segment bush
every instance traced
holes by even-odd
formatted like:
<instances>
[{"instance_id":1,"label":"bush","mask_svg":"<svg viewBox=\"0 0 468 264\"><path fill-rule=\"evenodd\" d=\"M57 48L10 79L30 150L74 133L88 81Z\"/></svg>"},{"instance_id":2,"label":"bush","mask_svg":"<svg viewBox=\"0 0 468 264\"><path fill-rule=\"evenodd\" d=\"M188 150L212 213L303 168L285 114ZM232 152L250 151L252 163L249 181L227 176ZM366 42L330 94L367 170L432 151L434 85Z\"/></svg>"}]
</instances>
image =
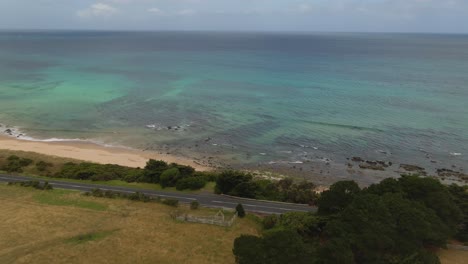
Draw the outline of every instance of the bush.
<instances>
[{"instance_id":1,"label":"bush","mask_svg":"<svg viewBox=\"0 0 468 264\"><path fill-rule=\"evenodd\" d=\"M197 201L192 201L190 205L190 209L195 210L199 208L199 202Z\"/></svg>"},{"instance_id":2,"label":"bush","mask_svg":"<svg viewBox=\"0 0 468 264\"><path fill-rule=\"evenodd\" d=\"M33 162L33 160L26 158L21 158L15 155L12 155L7 158L8 163L0 168L8 172L16 172L20 173L23 172L22 168L31 165Z\"/></svg>"},{"instance_id":3,"label":"bush","mask_svg":"<svg viewBox=\"0 0 468 264\"><path fill-rule=\"evenodd\" d=\"M191 177L187 178L184 178L177 181L176 185L176 189L179 190L186 190L184 189L197 190L203 188L206 184L205 180L203 178L199 177Z\"/></svg>"},{"instance_id":4,"label":"bush","mask_svg":"<svg viewBox=\"0 0 468 264\"><path fill-rule=\"evenodd\" d=\"M42 184L38 181L27 181L23 182L9 182L8 185L18 185L24 187L31 187L40 190L52 190L53 188L47 181Z\"/></svg>"},{"instance_id":5,"label":"bush","mask_svg":"<svg viewBox=\"0 0 468 264\"><path fill-rule=\"evenodd\" d=\"M216 181L216 185L215 189L216 193L221 194L228 194L238 185L245 182L249 182L253 179L252 175L248 174L238 171L223 171L219 176Z\"/></svg>"},{"instance_id":6,"label":"bush","mask_svg":"<svg viewBox=\"0 0 468 264\"><path fill-rule=\"evenodd\" d=\"M255 182L251 181L252 182L243 182L235 186L229 193L229 195L237 196L241 197L250 198L256 198L256 194L259 189L259 185Z\"/></svg>"},{"instance_id":7,"label":"bush","mask_svg":"<svg viewBox=\"0 0 468 264\"><path fill-rule=\"evenodd\" d=\"M179 203L179 200L175 199L164 199L162 202L163 204L175 207L177 207Z\"/></svg>"},{"instance_id":8,"label":"bush","mask_svg":"<svg viewBox=\"0 0 468 264\"><path fill-rule=\"evenodd\" d=\"M128 199L135 201L149 202L152 199L149 196L139 192L135 192L135 193L128 195Z\"/></svg>"},{"instance_id":9,"label":"bush","mask_svg":"<svg viewBox=\"0 0 468 264\"><path fill-rule=\"evenodd\" d=\"M85 162L77 164L75 163L69 162L64 164L59 172L55 174L55 177L62 178L67 178L83 180L103 181L116 180L124 180L130 182L138 179L142 175L142 170L133 168L110 164L104 164L106 165Z\"/></svg>"},{"instance_id":10,"label":"bush","mask_svg":"<svg viewBox=\"0 0 468 264\"><path fill-rule=\"evenodd\" d=\"M53 165L53 164L42 161L40 161L36 163L36 169L41 172L46 171L48 167L52 167Z\"/></svg>"},{"instance_id":11,"label":"bush","mask_svg":"<svg viewBox=\"0 0 468 264\"><path fill-rule=\"evenodd\" d=\"M159 183L161 174L170 167L168 165L167 163L163 161L150 159L146 164L142 176L139 181L143 182L152 183Z\"/></svg>"},{"instance_id":12,"label":"bush","mask_svg":"<svg viewBox=\"0 0 468 264\"><path fill-rule=\"evenodd\" d=\"M242 204L239 203L236 207L236 211L238 216L241 218L245 217L246 214L244 209L242 205Z\"/></svg>"},{"instance_id":13,"label":"bush","mask_svg":"<svg viewBox=\"0 0 468 264\"><path fill-rule=\"evenodd\" d=\"M180 173L178 169L176 168L172 168L163 172L160 177L160 183L162 188L175 186L175 185L177 181L180 176Z\"/></svg>"},{"instance_id":14,"label":"bush","mask_svg":"<svg viewBox=\"0 0 468 264\"><path fill-rule=\"evenodd\" d=\"M206 182L216 182L217 178L219 177L219 173L217 172L208 171L204 171L202 172L195 172L194 175L195 177L199 177L203 178Z\"/></svg>"}]
</instances>

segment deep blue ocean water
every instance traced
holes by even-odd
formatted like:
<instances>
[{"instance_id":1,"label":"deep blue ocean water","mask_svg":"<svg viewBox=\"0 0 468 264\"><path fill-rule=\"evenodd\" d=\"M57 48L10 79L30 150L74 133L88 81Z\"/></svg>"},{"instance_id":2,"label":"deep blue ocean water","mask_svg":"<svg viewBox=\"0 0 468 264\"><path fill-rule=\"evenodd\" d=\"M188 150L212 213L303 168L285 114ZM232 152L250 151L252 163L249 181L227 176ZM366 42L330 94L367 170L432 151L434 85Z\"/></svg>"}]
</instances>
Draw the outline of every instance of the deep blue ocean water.
<instances>
[{"instance_id":1,"label":"deep blue ocean water","mask_svg":"<svg viewBox=\"0 0 468 264\"><path fill-rule=\"evenodd\" d=\"M6 127L15 127L29 137L39 139L84 139L104 143L177 154L206 160L212 159L227 165L279 170L283 167L305 175L322 171L324 182L344 170L328 169L326 163L343 167L352 156L418 165L430 168L445 168L468 169L468 35L394 34L330 34L182 32L71 32L59 31L11 32L0 32L0 122ZM360 178L359 172L348 172L352 178Z\"/></svg>"}]
</instances>

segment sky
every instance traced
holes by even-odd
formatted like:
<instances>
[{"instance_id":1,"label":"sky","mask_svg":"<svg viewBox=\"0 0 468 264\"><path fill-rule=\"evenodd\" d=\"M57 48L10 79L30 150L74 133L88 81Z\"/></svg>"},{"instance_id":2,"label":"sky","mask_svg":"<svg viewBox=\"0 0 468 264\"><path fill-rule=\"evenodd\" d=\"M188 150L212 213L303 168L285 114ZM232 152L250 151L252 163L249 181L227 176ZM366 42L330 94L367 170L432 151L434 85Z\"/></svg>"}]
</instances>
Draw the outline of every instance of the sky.
<instances>
[{"instance_id":1,"label":"sky","mask_svg":"<svg viewBox=\"0 0 468 264\"><path fill-rule=\"evenodd\" d=\"M0 29L69 29L122 30L205 30L228 31L290 31L361 32L423 32L446 33L468 33L468 0L0 0Z\"/></svg>"}]
</instances>

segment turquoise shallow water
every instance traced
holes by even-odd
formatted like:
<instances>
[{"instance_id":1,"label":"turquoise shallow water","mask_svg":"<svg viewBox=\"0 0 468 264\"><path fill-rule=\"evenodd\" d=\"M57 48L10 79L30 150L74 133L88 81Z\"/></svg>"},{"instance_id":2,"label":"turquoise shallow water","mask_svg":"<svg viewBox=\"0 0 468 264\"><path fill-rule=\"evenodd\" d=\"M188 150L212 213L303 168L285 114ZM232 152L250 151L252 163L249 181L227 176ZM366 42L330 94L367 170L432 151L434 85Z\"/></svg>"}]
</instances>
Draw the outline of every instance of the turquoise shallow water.
<instances>
[{"instance_id":1,"label":"turquoise shallow water","mask_svg":"<svg viewBox=\"0 0 468 264\"><path fill-rule=\"evenodd\" d=\"M306 174L329 159L332 164L345 165L347 157L355 156L416 164L429 168L452 167L468 169L468 36L445 35L347 34L321 34L299 35L290 34L145 32L1 32L0 37L0 124L17 127L28 136L39 139L57 138L68 139L78 138L131 147L175 153L200 158L214 156L219 162L235 166L269 166L302 167L300 173Z\"/></svg>"}]
</instances>

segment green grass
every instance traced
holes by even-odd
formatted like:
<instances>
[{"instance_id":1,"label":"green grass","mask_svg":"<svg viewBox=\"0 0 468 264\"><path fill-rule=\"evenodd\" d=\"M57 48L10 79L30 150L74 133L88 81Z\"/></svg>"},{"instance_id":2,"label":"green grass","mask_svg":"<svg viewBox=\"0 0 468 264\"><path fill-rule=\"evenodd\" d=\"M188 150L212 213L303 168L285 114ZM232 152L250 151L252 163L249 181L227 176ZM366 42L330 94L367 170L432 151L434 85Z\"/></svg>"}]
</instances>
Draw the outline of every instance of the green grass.
<instances>
[{"instance_id":1,"label":"green grass","mask_svg":"<svg viewBox=\"0 0 468 264\"><path fill-rule=\"evenodd\" d=\"M75 236L66 240L67 243L76 244L80 244L92 241L95 241L100 240L106 237L111 235L118 230L112 230L110 231L94 232Z\"/></svg>"},{"instance_id":2,"label":"green grass","mask_svg":"<svg viewBox=\"0 0 468 264\"><path fill-rule=\"evenodd\" d=\"M59 206L69 206L101 211L107 210L107 206L103 204L91 201L87 201L82 199L73 194L78 194L74 191L62 190L58 189L60 190L42 191L34 195L33 199L39 203L43 204Z\"/></svg>"}]
</instances>

